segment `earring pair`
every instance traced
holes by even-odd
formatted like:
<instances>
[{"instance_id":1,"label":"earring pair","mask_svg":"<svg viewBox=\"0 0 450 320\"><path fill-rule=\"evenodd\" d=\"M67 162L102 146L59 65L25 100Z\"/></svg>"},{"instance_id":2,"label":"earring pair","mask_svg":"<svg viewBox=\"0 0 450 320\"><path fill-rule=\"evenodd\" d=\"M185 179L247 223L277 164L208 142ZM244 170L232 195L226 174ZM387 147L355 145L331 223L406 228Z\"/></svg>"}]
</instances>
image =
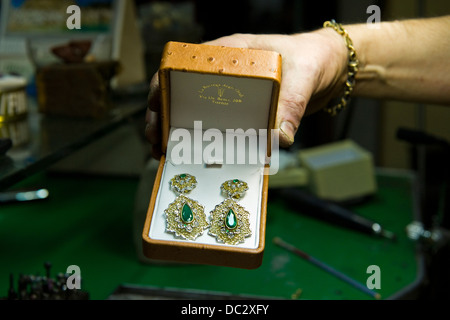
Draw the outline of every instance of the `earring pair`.
<instances>
[{"instance_id":1,"label":"earring pair","mask_svg":"<svg viewBox=\"0 0 450 320\"><path fill-rule=\"evenodd\" d=\"M202 234L205 230L209 228L208 234L216 238L218 242L234 245L241 243L247 237L251 235L249 219L249 212L242 207L237 202L245 193L248 189L247 183L238 179L229 180L224 182L220 187L222 194L227 198L216 206L210 213L210 222L207 221L203 206L197 201L186 196L186 194L191 192L197 185L197 181L195 177L186 173L174 176L170 181L170 187L177 195L175 201L171 203L165 211L166 221L166 231L174 233L176 236L181 237L187 240L194 240Z\"/></svg>"}]
</instances>

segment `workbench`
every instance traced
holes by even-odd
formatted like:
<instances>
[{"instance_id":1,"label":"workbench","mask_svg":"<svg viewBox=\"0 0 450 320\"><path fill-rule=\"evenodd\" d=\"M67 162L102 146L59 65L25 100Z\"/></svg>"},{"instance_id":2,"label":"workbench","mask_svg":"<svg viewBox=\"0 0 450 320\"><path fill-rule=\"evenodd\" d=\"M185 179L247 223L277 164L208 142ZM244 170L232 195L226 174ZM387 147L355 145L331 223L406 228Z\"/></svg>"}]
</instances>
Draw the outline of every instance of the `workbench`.
<instances>
[{"instance_id":1,"label":"workbench","mask_svg":"<svg viewBox=\"0 0 450 320\"><path fill-rule=\"evenodd\" d=\"M415 243L406 236L405 227L416 218L415 213L412 175L382 170L377 173L377 193L369 200L352 208L355 212L379 222L385 228L397 234L397 242L364 234L324 222L289 209L282 200L269 196L267 215L266 242L263 264L258 268L251 270L214 266L171 263L166 262L144 263L138 260L133 233L133 214L136 193L139 183L139 178L58 175L42 170L11 186L11 189L46 187L51 195L47 200L24 203L3 204L0 208L0 248L1 253L0 276L0 296L6 296L9 288L9 275L45 273L43 265L48 261L52 263L52 275L65 271L70 264L80 266L82 281L82 289L88 291L91 299L99 300L112 299L150 298L155 295L176 299L229 297L233 298L335 300L369 300L373 298L289 252L275 245L271 239L279 237L364 284L370 275L366 269L372 265L379 266L381 273L381 289L376 290L385 299L401 298L417 290L423 280L423 262Z\"/></svg>"}]
</instances>

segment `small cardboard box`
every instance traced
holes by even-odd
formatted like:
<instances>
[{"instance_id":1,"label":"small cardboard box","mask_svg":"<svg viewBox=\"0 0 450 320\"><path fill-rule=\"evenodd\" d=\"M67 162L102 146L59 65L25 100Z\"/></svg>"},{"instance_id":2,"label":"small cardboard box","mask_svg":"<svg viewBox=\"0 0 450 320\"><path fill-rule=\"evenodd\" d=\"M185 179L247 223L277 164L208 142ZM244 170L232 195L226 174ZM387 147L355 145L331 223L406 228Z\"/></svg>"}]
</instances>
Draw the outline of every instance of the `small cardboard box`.
<instances>
[{"instance_id":1,"label":"small cardboard box","mask_svg":"<svg viewBox=\"0 0 450 320\"><path fill-rule=\"evenodd\" d=\"M265 244L266 211L269 176L267 172L272 144L269 134L274 127L281 79L281 55L277 52L175 42L168 42L164 49L159 72L162 106L161 115L163 151L154 185L142 235L144 255L148 258L188 263L215 265L252 269L261 266ZM217 205L225 200L220 188L225 181L238 179L249 184L245 195L236 202L248 211L251 235L239 244L227 244L219 241L205 230L196 240L188 240L167 231L165 210L178 196L170 189L170 180L176 175L188 173L198 181L196 188L186 195L203 206L207 221L210 222L211 212ZM256 152L249 144L253 137L262 142ZM209 152L213 142L223 141L221 148L215 148L215 152ZM246 144L228 145L228 141L238 140L243 137ZM244 153L245 161L238 161L239 150ZM185 143L185 137L193 137L193 142ZM255 152L261 161L248 161L255 158ZM180 152L180 142L186 147ZM260 136L265 133L266 141ZM177 155L187 161L180 161Z\"/></svg>"},{"instance_id":2,"label":"small cardboard box","mask_svg":"<svg viewBox=\"0 0 450 320\"><path fill-rule=\"evenodd\" d=\"M361 147L351 140L345 140L314 147L300 151L299 154L301 165L307 170L309 178L309 188L318 197L334 201L347 201L370 195L376 192L376 185L375 172L371 153Z\"/></svg>"},{"instance_id":3,"label":"small cardboard box","mask_svg":"<svg viewBox=\"0 0 450 320\"><path fill-rule=\"evenodd\" d=\"M67 116L77 118L99 118L104 117L111 108L110 93L110 81L119 71L119 63L115 61L103 61L99 62L93 62L71 63L66 64L58 63L48 65L38 69L36 77L36 82L39 112L46 114L59 115Z\"/></svg>"}]
</instances>

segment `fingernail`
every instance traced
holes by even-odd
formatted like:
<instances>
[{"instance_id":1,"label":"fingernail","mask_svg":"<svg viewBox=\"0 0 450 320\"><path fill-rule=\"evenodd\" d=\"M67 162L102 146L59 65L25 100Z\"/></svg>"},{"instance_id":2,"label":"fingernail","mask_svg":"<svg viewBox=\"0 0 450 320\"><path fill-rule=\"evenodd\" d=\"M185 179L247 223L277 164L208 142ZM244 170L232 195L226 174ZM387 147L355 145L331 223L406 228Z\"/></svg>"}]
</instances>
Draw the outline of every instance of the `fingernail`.
<instances>
[{"instance_id":1,"label":"fingernail","mask_svg":"<svg viewBox=\"0 0 450 320\"><path fill-rule=\"evenodd\" d=\"M282 133L288 140L291 145L294 141L295 128L294 127L291 122L287 121L283 121L280 126L280 129Z\"/></svg>"}]
</instances>

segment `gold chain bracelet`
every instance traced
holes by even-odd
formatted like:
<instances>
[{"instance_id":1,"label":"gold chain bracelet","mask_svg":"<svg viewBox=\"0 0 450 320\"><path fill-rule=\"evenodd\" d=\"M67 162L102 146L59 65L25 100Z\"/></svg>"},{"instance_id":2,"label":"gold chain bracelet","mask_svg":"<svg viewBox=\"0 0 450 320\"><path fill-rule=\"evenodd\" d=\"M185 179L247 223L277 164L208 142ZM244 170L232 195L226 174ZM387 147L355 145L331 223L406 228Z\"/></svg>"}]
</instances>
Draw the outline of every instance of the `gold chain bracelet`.
<instances>
[{"instance_id":1,"label":"gold chain bracelet","mask_svg":"<svg viewBox=\"0 0 450 320\"><path fill-rule=\"evenodd\" d=\"M323 109L332 116L334 116L348 105L350 101L350 97L354 87L355 83L355 77L358 70L359 63L355 49L353 46L353 43L349 36L347 31L341 25L334 20L324 22L323 28L330 27L343 36L346 45L348 50L348 66L347 79L345 84L345 88L344 95L340 98L339 102L332 107L327 107Z\"/></svg>"}]
</instances>

